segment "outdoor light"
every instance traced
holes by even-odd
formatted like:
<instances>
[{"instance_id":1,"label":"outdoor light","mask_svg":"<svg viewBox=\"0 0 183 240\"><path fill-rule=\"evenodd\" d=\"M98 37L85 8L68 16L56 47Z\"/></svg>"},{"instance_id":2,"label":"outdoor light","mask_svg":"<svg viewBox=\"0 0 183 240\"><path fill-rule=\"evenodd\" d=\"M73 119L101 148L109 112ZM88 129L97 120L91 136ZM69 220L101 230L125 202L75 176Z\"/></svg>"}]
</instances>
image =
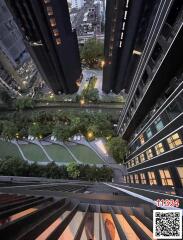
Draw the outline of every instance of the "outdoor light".
<instances>
[{"instance_id":1,"label":"outdoor light","mask_svg":"<svg viewBox=\"0 0 183 240\"><path fill-rule=\"evenodd\" d=\"M39 135L39 138L42 139L42 135Z\"/></svg>"},{"instance_id":2,"label":"outdoor light","mask_svg":"<svg viewBox=\"0 0 183 240\"><path fill-rule=\"evenodd\" d=\"M92 138L93 136L93 132L88 132L88 138Z\"/></svg>"},{"instance_id":3,"label":"outdoor light","mask_svg":"<svg viewBox=\"0 0 183 240\"><path fill-rule=\"evenodd\" d=\"M133 54L140 55L142 54L142 52L135 50L133 50Z\"/></svg>"},{"instance_id":4,"label":"outdoor light","mask_svg":"<svg viewBox=\"0 0 183 240\"><path fill-rule=\"evenodd\" d=\"M105 64L105 61L101 61L101 67L103 68Z\"/></svg>"},{"instance_id":5,"label":"outdoor light","mask_svg":"<svg viewBox=\"0 0 183 240\"><path fill-rule=\"evenodd\" d=\"M84 99L81 99L80 102L81 105L84 105L85 103Z\"/></svg>"},{"instance_id":6,"label":"outdoor light","mask_svg":"<svg viewBox=\"0 0 183 240\"><path fill-rule=\"evenodd\" d=\"M23 85L26 85L27 82L25 81L23 81Z\"/></svg>"}]
</instances>

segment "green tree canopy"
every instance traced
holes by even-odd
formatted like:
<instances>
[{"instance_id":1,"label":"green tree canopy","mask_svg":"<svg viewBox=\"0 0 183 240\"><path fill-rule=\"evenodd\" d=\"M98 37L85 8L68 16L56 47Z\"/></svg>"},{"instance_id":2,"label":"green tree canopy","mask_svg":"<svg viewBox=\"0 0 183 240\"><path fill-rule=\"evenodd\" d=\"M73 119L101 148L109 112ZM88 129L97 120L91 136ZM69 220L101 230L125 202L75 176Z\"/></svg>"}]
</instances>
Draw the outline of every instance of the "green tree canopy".
<instances>
[{"instance_id":1,"label":"green tree canopy","mask_svg":"<svg viewBox=\"0 0 183 240\"><path fill-rule=\"evenodd\" d=\"M18 129L15 123L10 121L4 121L3 124L2 132L1 134L4 139L9 140L10 140L16 137L16 133L18 132Z\"/></svg>"},{"instance_id":2,"label":"green tree canopy","mask_svg":"<svg viewBox=\"0 0 183 240\"><path fill-rule=\"evenodd\" d=\"M104 57L103 56L103 47L104 49L103 43L95 39L91 39L87 41L81 50L81 58L83 62L84 63L90 67L94 67L100 63Z\"/></svg>"},{"instance_id":3,"label":"green tree canopy","mask_svg":"<svg viewBox=\"0 0 183 240\"><path fill-rule=\"evenodd\" d=\"M33 109L35 105L35 103L33 99L29 97L20 97L22 98L17 98L16 103L16 108L19 110L27 109L31 108Z\"/></svg>"},{"instance_id":4,"label":"green tree canopy","mask_svg":"<svg viewBox=\"0 0 183 240\"><path fill-rule=\"evenodd\" d=\"M78 178L80 176L80 172L78 166L75 162L71 162L67 167L68 176L74 179Z\"/></svg>"},{"instance_id":5,"label":"green tree canopy","mask_svg":"<svg viewBox=\"0 0 183 240\"><path fill-rule=\"evenodd\" d=\"M25 161L11 157L9 157L5 159L0 161L0 174L12 176L24 176L28 175L28 165Z\"/></svg>"},{"instance_id":6,"label":"green tree canopy","mask_svg":"<svg viewBox=\"0 0 183 240\"><path fill-rule=\"evenodd\" d=\"M124 158L126 154L127 150L127 146L126 141L124 141L119 135L118 137L114 137L109 140L107 144L108 149L109 151L117 162L119 163L123 163L124 162Z\"/></svg>"}]
</instances>

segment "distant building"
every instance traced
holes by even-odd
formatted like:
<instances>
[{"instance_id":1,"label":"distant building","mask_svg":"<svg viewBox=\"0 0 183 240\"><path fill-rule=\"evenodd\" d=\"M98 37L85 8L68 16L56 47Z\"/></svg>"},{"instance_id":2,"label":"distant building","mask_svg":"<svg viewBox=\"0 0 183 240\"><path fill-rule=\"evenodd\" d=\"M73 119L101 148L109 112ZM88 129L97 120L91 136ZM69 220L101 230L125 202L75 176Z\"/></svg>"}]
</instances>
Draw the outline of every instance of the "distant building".
<instances>
[{"instance_id":1,"label":"distant building","mask_svg":"<svg viewBox=\"0 0 183 240\"><path fill-rule=\"evenodd\" d=\"M27 58L27 55L24 43L23 44L22 36L18 28L13 19L13 17L6 5L6 3L2 0L0 2L0 51L7 57L10 62L10 64L16 67Z\"/></svg>"},{"instance_id":2,"label":"distant building","mask_svg":"<svg viewBox=\"0 0 183 240\"><path fill-rule=\"evenodd\" d=\"M72 8L77 8L77 9L81 8L84 4L85 1L83 0L72 0Z\"/></svg>"},{"instance_id":3,"label":"distant building","mask_svg":"<svg viewBox=\"0 0 183 240\"><path fill-rule=\"evenodd\" d=\"M32 62L29 54L26 49L25 45L23 41L23 37L16 24L11 13L8 8L4 0L0 0L0 34L1 32L0 41L0 76L2 77L1 81L1 85L5 86L5 85L11 89L12 87L16 92L18 86L24 89L25 85L25 79L27 83L34 77L37 72L36 66ZM10 77L5 77L5 75L8 76ZM32 67L32 69L29 68ZM29 66L27 67L24 66Z\"/></svg>"},{"instance_id":4,"label":"distant building","mask_svg":"<svg viewBox=\"0 0 183 240\"><path fill-rule=\"evenodd\" d=\"M80 80L81 70L79 53L76 32L72 30L70 20L67 0L43 0L45 1L29 0L25 1L19 0L7 0L7 2L14 15L17 22L23 34L25 43L43 78L55 93L56 94L65 92L67 94L76 92L78 89L78 81Z\"/></svg>"}]
</instances>

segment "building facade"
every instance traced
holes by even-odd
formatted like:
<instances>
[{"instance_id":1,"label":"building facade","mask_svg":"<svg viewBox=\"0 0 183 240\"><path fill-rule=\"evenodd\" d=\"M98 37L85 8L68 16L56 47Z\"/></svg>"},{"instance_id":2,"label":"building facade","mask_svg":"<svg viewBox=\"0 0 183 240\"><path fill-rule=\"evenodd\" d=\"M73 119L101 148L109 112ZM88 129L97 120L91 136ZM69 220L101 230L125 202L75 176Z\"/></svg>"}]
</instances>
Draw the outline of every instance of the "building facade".
<instances>
[{"instance_id":1,"label":"building facade","mask_svg":"<svg viewBox=\"0 0 183 240\"><path fill-rule=\"evenodd\" d=\"M183 85L183 63L182 65L183 51L182 45L183 39L183 5L182 1L175 0L175 1L168 0L160 3L154 16L145 46L133 75L125 105L120 117L117 130L119 134L128 142L128 152L126 160L126 166L129 174L125 178L125 182L138 185L142 188L151 186L155 188L168 189L169 193L173 194L182 195L183 179Z\"/></svg>"},{"instance_id":2,"label":"building facade","mask_svg":"<svg viewBox=\"0 0 183 240\"><path fill-rule=\"evenodd\" d=\"M13 67L17 67L20 63L24 62L27 57L28 53L26 53L25 45L24 44L22 38L22 36L18 28L13 19L13 17L8 8L4 0L0 0L0 30L1 34L0 41L0 51L4 53L7 57L9 59L10 63Z\"/></svg>"},{"instance_id":3,"label":"building facade","mask_svg":"<svg viewBox=\"0 0 183 240\"><path fill-rule=\"evenodd\" d=\"M104 56L105 62L103 74L103 91L107 93L111 92L118 93L123 90L128 93L129 89L134 73L134 69L136 68L145 45L153 20L155 13L159 7L160 1L155 0L151 1L145 1L141 0L137 1L121 0L112 1L108 0L106 3L106 16L105 31L104 52Z\"/></svg>"},{"instance_id":4,"label":"building facade","mask_svg":"<svg viewBox=\"0 0 183 240\"><path fill-rule=\"evenodd\" d=\"M31 61L30 55L29 54L26 49L25 44L24 44L22 35L17 26L10 11L9 10L4 0L0 0L0 30L1 34L0 39L0 56L1 72L3 67L3 72L6 71L8 75L12 78L14 82L17 82L16 86L17 85L24 89L26 85L22 83L26 81L27 85L37 73L37 70L35 66ZM10 83L10 89L12 86L12 81L7 81L6 84ZM30 72L29 70L31 66L33 68ZM25 70L24 68L25 64L27 66ZM2 78L3 82L4 78ZM15 91L18 89L14 89Z\"/></svg>"},{"instance_id":5,"label":"building facade","mask_svg":"<svg viewBox=\"0 0 183 240\"><path fill-rule=\"evenodd\" d=\"M72 8L77 8L77 9L81 8L84 4L85 1L83 0L72 0L71 5L72 3L71 7L72 5Z\"/></svg>"},{"instance_id":6,"label":"building facade","mask_svg":"<svg viewBox=\"0 0 183 240\"><path fill-rule=\"evenodd\" d=\"M75 31L72 31L69 14L67 0L61 1L57 0L27 1L19 1L6 0L24 37L24 41L42 76L46 83L48 84L55 94L64 93L75 93L78 89L78 83L80 80L81 72L79 52L77 41L77 37Z\"/></svg>"}]
</instances>

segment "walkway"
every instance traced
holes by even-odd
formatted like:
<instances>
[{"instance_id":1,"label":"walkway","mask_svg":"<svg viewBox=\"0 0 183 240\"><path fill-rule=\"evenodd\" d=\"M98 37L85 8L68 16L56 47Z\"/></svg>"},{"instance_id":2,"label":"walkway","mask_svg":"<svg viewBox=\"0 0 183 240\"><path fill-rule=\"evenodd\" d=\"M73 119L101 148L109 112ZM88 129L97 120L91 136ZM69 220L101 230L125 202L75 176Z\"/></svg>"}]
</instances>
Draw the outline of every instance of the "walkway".
<instances>
[{"instance_id":1,"label":"walkway","mask_svg":"<svg viewBox=\"0 0 183 240\"><path fill-rule=\"evenodd\" d=\"M104 153L101 149L96 143L100 141L102 142L104 146L106 142L101 138L95 140L91 142L85 141L87 140L83 137L85 136L81 136L81 140L80 141L76 140L72 140L71 142L75 142L73 143L84 145L90 148L101 158L104 163L104 165L105 165L113 169L114 177L114 182L118 183L123 182L123 176L127 174L126 172L126 168L122 165L116 163L112 156L107 153Z\"/></svg>"}]
</instances>

